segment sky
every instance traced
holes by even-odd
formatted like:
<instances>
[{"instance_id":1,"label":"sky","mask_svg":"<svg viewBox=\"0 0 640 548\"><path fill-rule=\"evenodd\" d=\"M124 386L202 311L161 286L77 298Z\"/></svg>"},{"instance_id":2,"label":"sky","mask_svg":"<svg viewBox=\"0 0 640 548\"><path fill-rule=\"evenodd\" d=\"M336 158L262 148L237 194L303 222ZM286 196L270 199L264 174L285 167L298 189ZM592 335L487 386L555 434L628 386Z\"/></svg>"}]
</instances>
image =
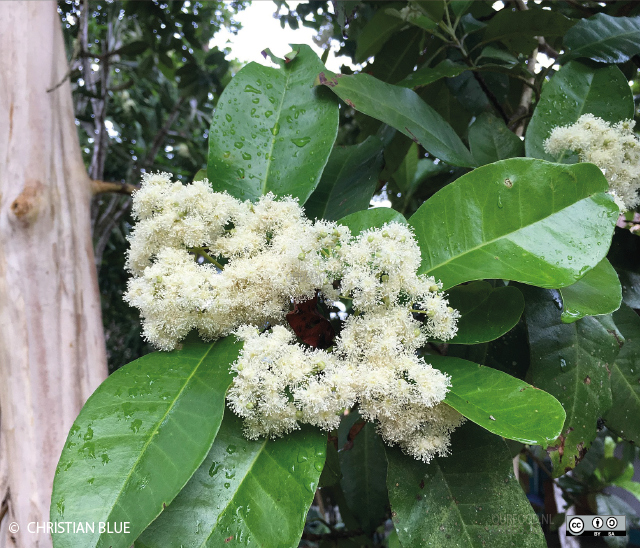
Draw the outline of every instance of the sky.
<instances>
[{"instance_id":1,"label":"sky","mask_svg":"<svg viewBox=\"0 0 640 548\"><path fill-rule=\"evenodd\" d=\"M324 51L314 44L312 38L317 34L315 30L301 26L296 30L291 30L287 24L282 30L279 20L273 17L276 7L272 0L253 0L252 4L233 18L243 25L237 35L233 35L225 28L221 29L210 43L211 46L217 45L219 49L230 48L232 52L226 57L230 60L234 58L243 64L247 62L254 61L264 65L271 64L260 55L262 50L269 48L276 56L282 57L291 50L289 43L303 43L309 45L320 57ZM346 63L349 58L343 57L336 58L332 49L326 64L327 68L335 72L340 72L340 66ZM287 1L292 12L300 2L296 1Z\"/></svg>"}]
</instances>

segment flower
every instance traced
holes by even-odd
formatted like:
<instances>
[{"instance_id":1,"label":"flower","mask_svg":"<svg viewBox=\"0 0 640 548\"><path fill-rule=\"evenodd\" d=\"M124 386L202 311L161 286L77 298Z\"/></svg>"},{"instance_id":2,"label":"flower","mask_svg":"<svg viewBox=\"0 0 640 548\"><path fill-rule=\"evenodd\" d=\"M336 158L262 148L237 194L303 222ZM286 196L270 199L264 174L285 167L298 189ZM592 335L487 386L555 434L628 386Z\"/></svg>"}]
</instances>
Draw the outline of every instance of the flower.
<instances>
[{"instance_id":1,"label":"flower","mask_svg":"<svg viewBox=\"0 0 640 548\"><path fill-rule=\"evenodd\" d=\"M554 128L549 137L544 143L545 151L550 154L557 155L564 150L572 150L578 154L581 162L590 162L599 167L609 182L611 194L622 211L634 208L640 201L638 190L640 186L640 143L633 132L635 121L626 120L613 125L592 114L583 114L575 124Z\"/></svg>"},{"instance_id":2,"label":"flower","mask_svg":"<svg viewBox=\"0 0 640 548\"><path fill-rule=\"evenodd\" d=\"M449 386L449 378L417 355L429 338L446 340L456 335L458 312L450 308L435 278L417 274L422 255L409 226L395 222L353 236L347 227L329 221L310 221L296 200L265 195L255 203L242 202L224 193L213 192L206 179L187 185L172 182L167 174L145 175L141 189L133 196L133 212L137 222L131 234L127 267L133 275L124 298L142 312L144 336L161 350L170 350L194 328L206 340L233 334L245 344L231 370L235 376L227 395L228 406L243 419L247 438L282 436L306 423L329 431L338 427L343 412L357 405L363 417L376 423L381 436L390 444L399 444L406 452L425 461L447 452L450 432L464 419L443 402ZM327 304L339 300L350 301L352 311L330 349L323 350L300 344L286 320L292 305L318 296Z\"/></svg>"}]
</instances>

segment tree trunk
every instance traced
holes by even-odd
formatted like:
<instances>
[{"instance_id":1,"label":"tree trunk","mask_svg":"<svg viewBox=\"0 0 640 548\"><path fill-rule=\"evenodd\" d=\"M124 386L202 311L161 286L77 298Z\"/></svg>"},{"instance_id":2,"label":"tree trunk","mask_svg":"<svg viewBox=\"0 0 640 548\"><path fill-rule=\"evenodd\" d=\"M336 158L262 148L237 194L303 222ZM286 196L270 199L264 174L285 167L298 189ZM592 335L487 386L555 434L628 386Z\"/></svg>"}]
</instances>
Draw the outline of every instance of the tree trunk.
<instances>
[{"instance_id":1,"label":"tree trunk","mask_svg":"<svg viewBox=\"0 0 640 548\"><path fill-rule=\"evenodd\" d=\"M67 75L67 63L56 2L5 2L0 2L0 547L51 547L48 533L29 533L29 522L49 522L50 495L56 465L69 428L87 398L107 374L100 301L91 242L90 217L91 185L82 161L68 80L51 92Z\"/></svg>"}]
</instances>

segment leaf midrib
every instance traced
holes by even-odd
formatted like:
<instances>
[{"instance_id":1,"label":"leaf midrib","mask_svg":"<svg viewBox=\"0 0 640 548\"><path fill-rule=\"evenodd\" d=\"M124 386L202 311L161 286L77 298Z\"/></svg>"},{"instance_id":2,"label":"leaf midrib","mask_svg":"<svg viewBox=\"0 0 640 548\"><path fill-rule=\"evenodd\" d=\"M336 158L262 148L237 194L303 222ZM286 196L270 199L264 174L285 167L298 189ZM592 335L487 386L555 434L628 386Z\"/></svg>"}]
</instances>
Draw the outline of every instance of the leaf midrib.
<instances>
[{"instance_id":1,"label":"leaf midrib","mask_svg":"<svg viewBox=\"0 0 640 548\"><path fill-rule=\"evenodd\" d=\"M272 134L271 145L269 149L268 158L265 171L265 177L261 187L261 195L266 195L267 184L269 180L270 170L270 166L273 159L273 152L277 138L277 135ZM287 86L290 80L292 73L292 71L285 68L283 70L285 77L283 91L280 103L277 110L275 122L280 128L280 117L287 92Z\"/></svg>"},{"instance_id":2,"label":"leaf midrib","mask_svg":"<svg viewBox=\"0 0 640 548\"><path fill-rule=\"evenodd\" d=\"M145 454L147 449L150 445L156 434L182 394L212 349L216 344L217 341L210 344L209 347L192 371L186 379L182 387L168 407L161 419L156 422L156 425L146 441L135 462L127 475L117 496L112 505L106 520L111 516L114 508L118 505L122 506L120 499L125 489L129 483L135 470ZM108 533L102 533L98 538L96 544L100 542Z\"/></svg>"},{"instance_id":3,"label":"leaf midrib","mask_svg":"<svg viewBox=\"0 0 640 548\"><path fill-rule=\"evenodd\" d=\"M459 156L459 151L453 149L452 146L444 142L435 134L428 131L424 126L419 124L420 128L438 143L452 152L457 156ZM414 119L410 118L400 111L395 108L395 101L387 108L408 123L413 125ZM360 91L355 90L347 87L346 89L352 91L369 100L377 106L383 103L372 96ZM414 94L416 99L422 103L429 109L431 109L431 107L409 88L403 88L382 82L380 83L399 88L399 90L405 90ZM469 157L468 159L474 161L469 151L467 151L460 140L460 144L468 153ZM398 102L402 105L404 104L403 100ZM338 83L337 88L340 88L340 83ZM443 122L448 125L446 121ZM341 88L345 90L345 87ZM459 158L463 160L465 158ZM403 131L402 133L406 135ZM424 147L424 143L422 143Z\"/></svg>"},{"instance_id":4,"label":"leaf midrib","mask_svg":"<svg viewBox=\"0 0 640 548\"><path fill-rule=\"evenodd\" d=\"M588 49L592 47L596 47L600 44L606 44L606 42L618 39L627 39L627 36L640 35L640 30L637 29L632 31L626 31L621 34L606 37L599 40L592 41L575 49L576 50L570 50L571 54L575 54L583 50ZM614 23L620 27L620 23L609 20L611 19L606 19L600 18L600 21L606 21L605 25L611 29L611 24ZM595 29L591 29L594 34L599 35L599 32ZM625 55L629 55L625 53Z\"/></svg>"},{"instance_id":5,"label":"leaf midrib","mask_svg":"<svg viewBox=\"0 0 640 548\"><path fill-rule=\"evenodd\" d=\"M260 448L256 451L255 455L246 469L246 471L241 481L239 482L234 494L228 501L224 508L220 511L216 520L212 527L210 533L199 546L198 548L204 548L207 544L217 529L220 521L236 498L238 492L246 481L256 462L263 452L266 446L268 439L264 439ZM246 524L245 520L242 521Z\"/></svg>"},{"instance_id":6,"label":"leaf midrib","mask_svg":"<svg viewBox=\"0 0 640 548\"><path fill-rule=\"evenodd\" d=\"M479 245L466 250L458 255L453 255L445 261L434 266L430 266L424 273L430 274L435 270L444 266L455 260L468 254L483 248L498 241L506 238L514 234L523 229L528 228L545 221L571 207L585 200L591 199L597 194L604 194L604 191L599 191L582 198L579 200L568 205L568 206L553 212L549 215L547 217L541 218L527 225L522 225L514 230L502 234L491 240L482 241Z\"/></svg>"}]
</instances>

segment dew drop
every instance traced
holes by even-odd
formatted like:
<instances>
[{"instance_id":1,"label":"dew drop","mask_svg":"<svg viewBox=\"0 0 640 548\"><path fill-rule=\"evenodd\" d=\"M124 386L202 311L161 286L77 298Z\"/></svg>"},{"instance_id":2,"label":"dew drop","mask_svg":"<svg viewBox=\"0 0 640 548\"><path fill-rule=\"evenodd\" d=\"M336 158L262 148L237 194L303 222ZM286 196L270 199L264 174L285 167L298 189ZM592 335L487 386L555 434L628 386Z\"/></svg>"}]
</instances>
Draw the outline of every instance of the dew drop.
<instances>
[{"instance_id":1,"label":"dew drop","mask_svg":"<svg viewBox=\"0 0 640 548\"><path fill-rule=\"evenodd\" d=\"M225 116L226 120L231 123L232 119L231 115L227 113Z\"/></svg>"},{"instance_id":2,"label":"dew drop","mask_svg":"<svg viewBox=\"0 0 640 548\"><path fill-rule=\"evenodd\" d=\"M245 152L241 154L244 160L250 160L251 158L251 154L247 153L249 152Z\"/></svg>"},{"instance_id":3,"label":"dew drop","mask_svg":"<svg viewBox=\"0 0 640 548\"><path fill-rule=\"evenodd\" d=\"M259 94L263 93L262 92L254 87L248 84L247 84L244 89L245 92L249 92Z\"/></svg>"},{"instance_id":4,"label":"dew drop","mask_svg":"<svg viewBox=\"0 0 640 548\"><path fill-rule=\"evenodd\" d=\"M291 142L295 145L299 147L303 147L311 141L311 137L302 137L304 138L299 138L291 139Z\"/></svg>"},{"instance_id":5,"label":"dew drop","mask_svg":"<svg viewBox=\"0 0 640 548\"><path fill-rule=\"evenodd\" d=\"M271 131L272 135L276 136L279 134L280 130L280 125L277 121L274 126L271 129Z\"/></svg>"},{"instance_id":6,"label":"dew drop","mask_svg":"<svg viewBox=\"0 0 640 548\"><path fill-rule=\"evenodd\" d=\"M243 148L244 145L245 144L240 141L234 143L234 146L239 149Z\"/></svg>"}]
</instances>

